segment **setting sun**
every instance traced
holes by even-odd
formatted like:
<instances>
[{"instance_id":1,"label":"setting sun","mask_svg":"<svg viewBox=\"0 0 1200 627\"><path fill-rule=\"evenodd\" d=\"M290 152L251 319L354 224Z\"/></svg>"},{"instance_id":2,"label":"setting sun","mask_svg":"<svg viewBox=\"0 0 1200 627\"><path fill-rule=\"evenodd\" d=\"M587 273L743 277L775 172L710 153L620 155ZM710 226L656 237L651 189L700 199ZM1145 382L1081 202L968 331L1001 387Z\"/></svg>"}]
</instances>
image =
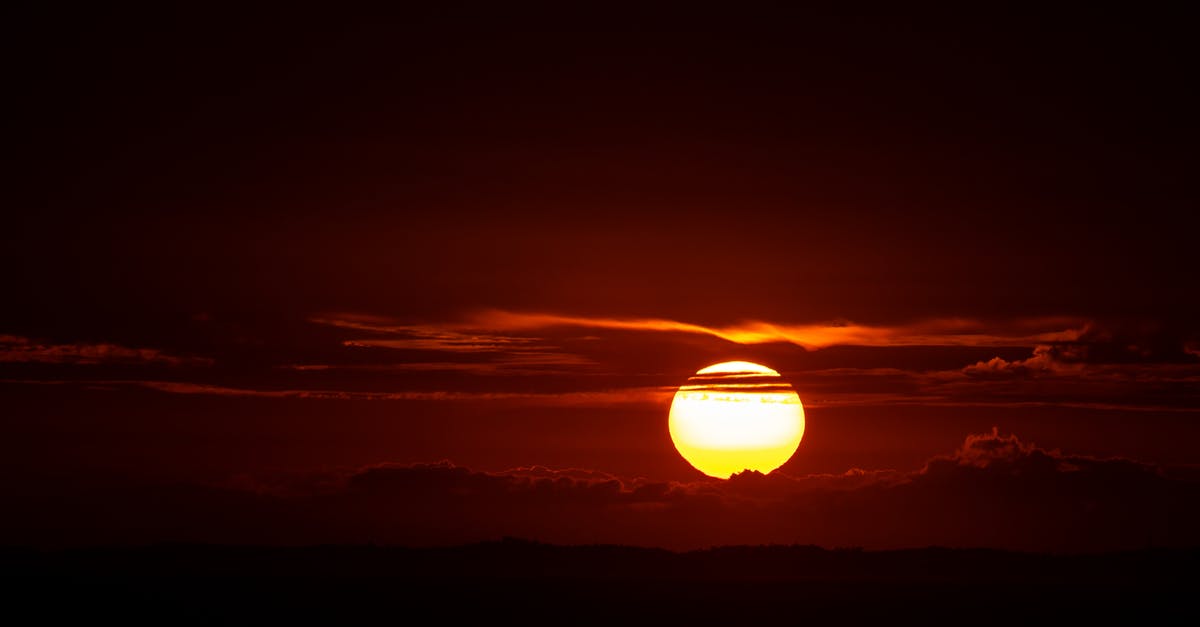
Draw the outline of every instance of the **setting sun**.
<instances>
[{"instance_id":1,"label":"setting sun","mask_svg":"<svg viewBox=\"0 0 1200 627\"><path fill-rule=\"evenodd\" d=\"M725 479L737 472L751 470L767 473L779 467L794 454L803 436L805 424L803 407L797 393L775 370L750 362L735 361L719 363L700 370L675 393L669 416L669 431L676 448L691 465L707 475Z\"/></svg>"}]
</instances>

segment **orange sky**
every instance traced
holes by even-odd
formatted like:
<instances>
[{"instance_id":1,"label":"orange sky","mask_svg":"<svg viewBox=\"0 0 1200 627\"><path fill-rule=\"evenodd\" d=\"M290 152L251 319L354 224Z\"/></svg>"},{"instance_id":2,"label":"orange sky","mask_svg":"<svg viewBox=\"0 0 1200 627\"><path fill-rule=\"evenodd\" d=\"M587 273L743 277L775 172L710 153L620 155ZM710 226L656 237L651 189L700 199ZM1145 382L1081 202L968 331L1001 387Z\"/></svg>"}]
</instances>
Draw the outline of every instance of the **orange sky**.
<instances>
[{"instance_id":1,"label":"orange sky","mask_svg":"<svg viewBox=\"0 0 1200 627\"><path fill-rule=\"evenodd\" d=\"M734 540L855 542L820 526L789 526L788 510L827 507L809 488L870 475L862 512L887 513L895 496L971 498L965 486L1028 464L1053 484L1118 512L1137 486L1160 489L1164 499L1191 494L1200 430L1200 293L1194 286L1196 98L1184 83L1194 39L1171 23L1100 14L988 23L787 15L771 20L691 15L632 25L598 16L565 24L501 15L445 16L433 11L400 21L316 20L305 28L275 27L276 16L235 26L182 18L136 33L126 20L34 21L18 44L41 52L15 76L13 211L1 233L6 306L0 312L0 454L15 471L4 485L15 499L77 498L91 480L119 492L167 483L276 497L285 482L311 498L334 483L341 489L385 464L389 481L430 481L430 493L385 487L447 511L438 491L483 482L481 512L540 487L516 468L572 477L585 500L611 478L622 513L692 502L715 489L725 505L766 489L770 524L737 526ZM728 360L754 360L778 371L801 395L808 423L799 451L768 484L713 488L675 452L666 431L673 391L702 366ZM613 541L663 542L658 521L621 514ZM1065 539L1020 518L1005 545L1047 547ZM963 462L972 442L993 443L1013 453L993 465ZM445 518L439 512L411 527L411 541L433 541ZM1130 471L1128 484L1096 494L1094 475ZM1026 514L1035 519L1077 519L1038 500ZM936 531L949 541L988 541L949 523ZM1118 525L1087 540L1125 547ZM997 479L996 498L1016 499L1020 486ZM513 513L511 529L554 535ZM333 523L349 539L370 535L349 521ZM700 529L690 542L724 541L713 529ZM466 539L507 530L480 524ZM888 542L862 527L863 542ZM529 497L530 512L552 507ZM940 542L913 532L904 541Z\"/></svg>"}]
</instances>

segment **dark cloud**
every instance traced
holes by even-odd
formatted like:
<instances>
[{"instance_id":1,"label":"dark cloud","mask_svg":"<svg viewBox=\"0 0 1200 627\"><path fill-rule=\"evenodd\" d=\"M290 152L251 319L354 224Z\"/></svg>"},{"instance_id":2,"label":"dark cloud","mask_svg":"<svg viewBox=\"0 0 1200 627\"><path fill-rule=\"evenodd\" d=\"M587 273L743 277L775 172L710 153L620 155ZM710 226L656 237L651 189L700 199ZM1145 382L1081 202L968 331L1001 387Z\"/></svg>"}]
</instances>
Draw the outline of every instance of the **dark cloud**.
<instances>
[{"instance_id":1,"label":"dark cloud","mask_svg":"<svg viewBox=\"0 0 1200 627\"><path fill-rule=\"evenodd\" d=\"M969 376L985 377L1032 376L1045 373L1079 372L1083 365L1077 360L1084 351L1079 346L1060 346L1040 345L1034 348L1032 357L1021 360L1006 360L998 356L986 361L981 361L963 368L963 373Z\"/></svg>"},{"instance_id":2,"label":"dark cloud","mask_svg":"<svg viewBox=\"0 0 1200 627\"><path fill-rule=\"evenodd\" d=\"M668 482L620 478L595 470L528 467L493 473L476 471L447 462L404 465L384 464L352 471L254 480L243 477L224 487L183 486L144 488L75 485L72 490L27 490L5 523L10 538L26 538L30 543L191 541L284 543L367 542L414 545L449 544L515 535L557 543L618 543L684 549L724 544L809 543L830 546L894 547L936 545L1078 551L1195 544L1200 538L1200 486L1195 477L1126 459L1103 459L1062 454L995 432L969 436L954 453L933 458L921 469L907 472L854 469L843 474L805 475L742 473L727 481Z\"/></svg>"},{"instance_id":3,"label":"dark cloud","mask_svg":"<svg viewBox=\"0 0 1200 627\"><path fill-rule=\"evenodd\" d=\"M1085 349L1079 354L1078 360L1090 363L1198 363L1200 359L1189 350L1189 346L1200 340L1197 335L1200 331L1192 324L1145 319L1134 321L1121 321L1093 324L1077 339L1077 344Z\"/></svg>"},{"instance_id":4,"label":"dark cloud","mask_svg":"<svg viewBox=\"0 0 1200 627\"><path fill-rule=\"evenodd\" d=\"M147 364L172 366L191 365L211 365L213 360L205 358L176 356L154 348L133 348L111 343L69 343L61 344L42 342L25 337L10 335L0 335L0 362L16 363L67 364L96 365L101 364Z\"/></svg>"},{"instance_id":5,"label":"dark cloud","mask_svg":"<svg viewBox=\"0 0 1200 627\"><path fill-rule=\"evenodd\" d=\"M1139 323L1091 323L1074 339L1056 342L1040 343L1034 347L1032 355L1026 359L1008 360L998 357L981 361L963 368L963 373L972 376L1011 376L1080 375L1088 368L1106 367L1111 371L1120 366L1185 365L1200 364L1191 332L1181 326L1144 321Z\"/></svg>"}]
</instances>

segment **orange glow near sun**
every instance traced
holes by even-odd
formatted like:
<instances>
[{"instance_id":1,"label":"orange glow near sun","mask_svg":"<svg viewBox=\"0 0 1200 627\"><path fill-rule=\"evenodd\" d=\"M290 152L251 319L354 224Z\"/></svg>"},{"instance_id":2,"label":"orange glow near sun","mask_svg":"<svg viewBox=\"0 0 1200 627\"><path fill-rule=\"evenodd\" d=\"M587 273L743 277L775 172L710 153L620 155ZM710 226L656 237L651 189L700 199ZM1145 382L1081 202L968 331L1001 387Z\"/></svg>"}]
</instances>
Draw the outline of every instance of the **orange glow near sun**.
<instances>
[{"instance_id":1,"label":"orange glow near sun","mask_svg":"<svg viewBox=\"0 0 1200 627\"><path fill-rule=\"evenodd\" d=\"M803 436L805 421L803 407L797 393L775 370L749 362L736 361L716 364L700 370L676 391L669 414L669 431L676 448L691 465L709 476L726 479L736 472L751 470L767 473L779 467L794 454Z\"/></svg>"}]
</instances>

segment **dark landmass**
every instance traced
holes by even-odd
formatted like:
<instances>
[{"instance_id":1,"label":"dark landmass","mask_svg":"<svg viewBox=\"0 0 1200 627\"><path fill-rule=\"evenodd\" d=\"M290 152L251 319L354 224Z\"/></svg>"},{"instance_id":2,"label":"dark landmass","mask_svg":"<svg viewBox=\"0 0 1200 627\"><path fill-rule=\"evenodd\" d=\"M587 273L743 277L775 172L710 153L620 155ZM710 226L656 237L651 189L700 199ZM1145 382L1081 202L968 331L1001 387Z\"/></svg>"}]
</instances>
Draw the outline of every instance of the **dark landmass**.
<instances>
[{"instance_id":1,"label":"dark landmass","mask_svg":"<svg viewBox=\"0 0 1200 627\"><path fill-rule=\"evenodd\" d=\"M9 611L32 611L44 620L118 618L128 622L313 620L334 623L387 622L457 622L472 619L517 619L523 624L647 623L726 624L758 619L773 624L915 620L930 623L994 623L1055 618L1070 621L1115 619L1196 624L1200 549L1153 549L1109 554L1059 555L939 548L890 551L830 550L809 546L723 547L685 553L620 546L556 546L515 539L455 547L417 548L363 546L323 546L288 548L194 545L42 550L13 548L0 550L0 573Z\"/></svg>"}]
</instances>

